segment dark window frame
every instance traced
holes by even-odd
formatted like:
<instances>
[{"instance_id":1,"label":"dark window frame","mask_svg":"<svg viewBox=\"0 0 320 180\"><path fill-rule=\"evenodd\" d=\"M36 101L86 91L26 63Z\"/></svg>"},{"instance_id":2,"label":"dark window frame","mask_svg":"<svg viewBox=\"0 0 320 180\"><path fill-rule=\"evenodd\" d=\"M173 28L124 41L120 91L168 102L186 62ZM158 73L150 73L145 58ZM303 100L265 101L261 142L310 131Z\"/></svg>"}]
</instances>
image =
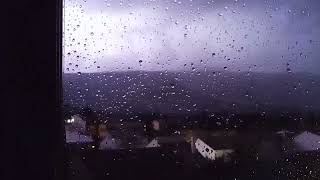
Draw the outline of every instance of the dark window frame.
<instances>
[{"instance_id":1,"label":"dark window frame","mask_svg":"<svg viewBox=\"0 0 320 180\"><path fill-rule=\"evenodd\" d=\"M1 64L3 68L4 85L1 91L3 107L2 116L4 120L1 132L3 139L1 153L4 157L2 161L4 176L0 179L65 179L65 174L66 158L64 144L64 125L61 116L61 97L62 47L62 10L63 0L23 0L21 1L8 1L4 2L3 35L2 43Z\"/></svg>"}]
</instances>

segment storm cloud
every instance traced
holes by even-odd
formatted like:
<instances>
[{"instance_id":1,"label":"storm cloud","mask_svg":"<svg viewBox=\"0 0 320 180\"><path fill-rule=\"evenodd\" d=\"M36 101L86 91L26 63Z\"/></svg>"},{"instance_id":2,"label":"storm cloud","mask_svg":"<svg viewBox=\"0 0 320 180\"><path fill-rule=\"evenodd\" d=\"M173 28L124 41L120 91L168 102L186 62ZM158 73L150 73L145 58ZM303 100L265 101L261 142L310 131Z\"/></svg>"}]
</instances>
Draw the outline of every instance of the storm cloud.
<instances>
[{"instance_id":1,"label":"storm cloud","mask_svg":"<svg viewBox=\"0 0 320 180\"><path fill-rule=\"evenodd\" d=\"M147 71L191 71L195 69L202 71L213 69L226 69L230 71L285 72L300 72L319 73L320 41L320 13L316 10L320 8L320 2L316 0L275 0L269 1L239 0L217 0L213 1L193 0L142 1L96 0L66 0L64 7L64 73L142 70Z\"/></svg>"}]
</instances>

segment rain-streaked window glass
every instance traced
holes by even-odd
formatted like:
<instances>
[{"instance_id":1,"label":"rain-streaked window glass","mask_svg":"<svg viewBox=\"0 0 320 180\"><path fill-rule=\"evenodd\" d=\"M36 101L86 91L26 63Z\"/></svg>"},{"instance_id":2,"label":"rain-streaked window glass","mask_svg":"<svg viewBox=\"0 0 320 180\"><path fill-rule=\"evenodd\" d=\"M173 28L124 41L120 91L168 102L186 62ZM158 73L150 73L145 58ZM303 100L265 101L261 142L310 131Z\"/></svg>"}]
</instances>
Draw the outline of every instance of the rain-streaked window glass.
<instances>
[{"instance_id":1,"label":"rain-streaked window glass","mask_svg":"<svg viewBox=\"0 0 320 180\"><path fill-rule=\"evenodd\" d=\"M64 0L63 15L63 116L65 124L66 144L68 151L68 179L197 179L201 178L232 179L320 179L320 130L319 126L320 114L320 4L318 0L169 0Z\"/></svg>"}]
</instances>

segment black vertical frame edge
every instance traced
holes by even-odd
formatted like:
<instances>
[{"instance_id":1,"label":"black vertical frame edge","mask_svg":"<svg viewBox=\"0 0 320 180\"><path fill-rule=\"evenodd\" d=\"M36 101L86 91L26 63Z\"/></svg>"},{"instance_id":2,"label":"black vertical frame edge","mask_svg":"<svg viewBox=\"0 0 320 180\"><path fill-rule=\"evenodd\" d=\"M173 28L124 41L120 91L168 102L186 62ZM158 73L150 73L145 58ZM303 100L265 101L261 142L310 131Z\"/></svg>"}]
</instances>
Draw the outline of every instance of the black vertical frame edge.
<instances>
[{"instance_id":1,"label":"black vertical frame edge","mask_svg":"<svg viewBox=\"0 0 320 180\"><path fill-rule=\"evenodd\" d=\"M62 118L62 112L63 94L62 79L62 72L63 58L62 60L63 54L63 1L65 0L56 0L56 15L57 13L56 20L56 80L57 84L56 89L56 97L57 111L56 109L57 115L57 121L60 122L58 128L59 132L58 147L60 147L56 155L57 158L55 158L54 167L54 179L59 180L64 180L68 178L66 178L67 168L67 158L65 146L65 137L64 122Z\"/></svg>"}]
</instances>

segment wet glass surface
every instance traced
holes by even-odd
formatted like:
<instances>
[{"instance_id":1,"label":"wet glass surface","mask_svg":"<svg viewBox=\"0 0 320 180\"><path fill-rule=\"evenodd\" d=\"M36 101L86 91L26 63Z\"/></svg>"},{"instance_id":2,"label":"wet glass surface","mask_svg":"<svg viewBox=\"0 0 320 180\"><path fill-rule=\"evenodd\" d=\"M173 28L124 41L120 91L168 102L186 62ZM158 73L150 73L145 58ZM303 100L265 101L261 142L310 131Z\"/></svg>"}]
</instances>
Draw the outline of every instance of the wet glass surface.
<instances>
[{"instance_id":1,"label":"wet glass surface","mask_svg":"<svg viewBox=\"0 0 320 180\"><path fill-rule=\"evenodd\" d=\"M163 1L74 0L65 0L64 5L63 105L68 155L68 179L188 179L211 178L218 179L320 179L319 165L320 131L319 127L320 109L319 39L320 35L320 15L317 10L320 6L317 0L267 1L239 0L222 1L168 0Z\"/></svg>"}]
</instances>

